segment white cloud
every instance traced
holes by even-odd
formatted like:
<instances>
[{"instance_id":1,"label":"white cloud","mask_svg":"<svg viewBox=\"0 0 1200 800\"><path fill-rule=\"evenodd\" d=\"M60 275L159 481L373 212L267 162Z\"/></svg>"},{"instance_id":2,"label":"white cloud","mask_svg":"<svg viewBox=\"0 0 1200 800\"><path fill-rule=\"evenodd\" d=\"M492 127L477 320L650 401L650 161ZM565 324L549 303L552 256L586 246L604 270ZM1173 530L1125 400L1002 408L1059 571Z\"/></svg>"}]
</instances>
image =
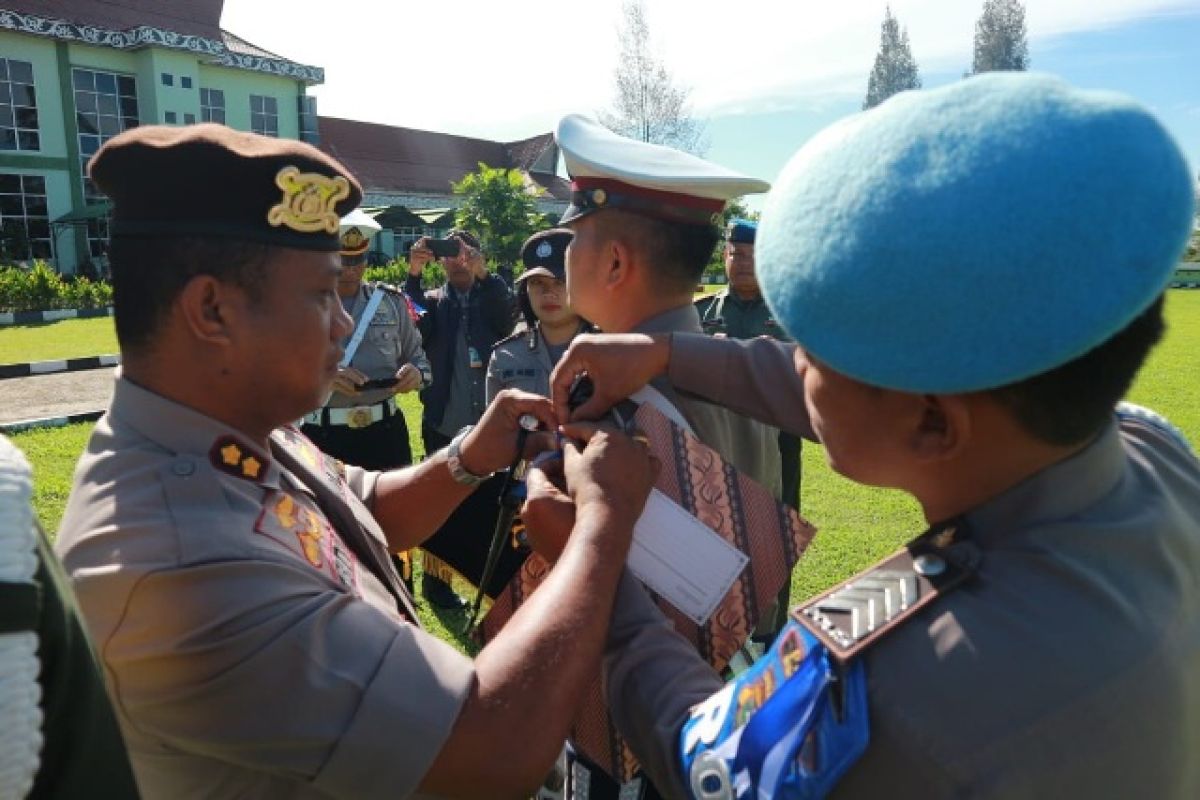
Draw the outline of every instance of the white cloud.
<instances>
[{"instance_id":1,"label":"white cloud","mask_svg":"<svg viewBox=\"0 0 1200 800\"><path fill-rule=\"evenodd\" d=\"M226 0L223 25L232 32L291 59L326 68L326 84L313 90L322 114L502 139L551 130L558 117L569 111L591 112L608 105L617 50L620 0L521 0L511 3L446 0L422 5L351 0ZM885 0L842 0L833 4L787 0L646 0L652 36L677 81L692 88L696 110L700 115L748 113L827 104L831 99L862 95L876 49ZM983 0L891 0L892 11L909 31L914 53L923 73L961 71L969 67L974 27ZM1033 43L1068 32L1113 26L1133 18L1193 8L1194 0L1026 0L1027 23Z\"/></svg>"}]
</instances>

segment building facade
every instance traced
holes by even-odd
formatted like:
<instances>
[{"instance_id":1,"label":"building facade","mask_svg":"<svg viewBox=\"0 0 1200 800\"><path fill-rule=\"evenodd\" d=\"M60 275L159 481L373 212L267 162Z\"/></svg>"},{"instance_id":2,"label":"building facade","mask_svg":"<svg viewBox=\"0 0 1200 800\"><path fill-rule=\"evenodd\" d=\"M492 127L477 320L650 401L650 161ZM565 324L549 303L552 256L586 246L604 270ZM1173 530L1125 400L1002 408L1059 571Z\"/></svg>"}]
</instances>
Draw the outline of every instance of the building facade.
<instances>
[{"instance_id":1,"label":"building facade","mask_svg":"<svg viewBox=\"0 0 1200 800\"><path fill-rule=\"evenodd\" d=\"M0 0L0 255L7 261L52 260L63 273L102 272L108 231L106 202L85 175L86 163L105 141L126 129L142 124L180 125L211 121L275 136L318 141L316 109L305 88L324 81L321 68L299 64L257 48L220 28L221 0L164 3L153 0L111 0L105 3L44 0Z\"/></svg>"},{"instance_id":2,"label":"building facade","mask_svg":"<svg viewBox=\"0 0 1200 800\"><path fill-rule=\"evenodd\" d=\"M481 164L521 171L541 213L560 214L569 202L569 186L558 174L558 150L550 133L508 143L318 116L314 98L307 96L307 88L325 81L322 68L297 63L255 46L221 28L222 0L0 0L0 264L45 259L64 273L103 274L107 268L108 203L86 177L86 163L104 142L126 129L143 124L183 125L215 121L240 130L309 141L340 159L358 176L367 194L364 203L385 227L374 243L373 261L385 261L405 254L410 243L422 235L438 235L450 227L459 201L450 187Z\"/></svg>"}]
</instances>

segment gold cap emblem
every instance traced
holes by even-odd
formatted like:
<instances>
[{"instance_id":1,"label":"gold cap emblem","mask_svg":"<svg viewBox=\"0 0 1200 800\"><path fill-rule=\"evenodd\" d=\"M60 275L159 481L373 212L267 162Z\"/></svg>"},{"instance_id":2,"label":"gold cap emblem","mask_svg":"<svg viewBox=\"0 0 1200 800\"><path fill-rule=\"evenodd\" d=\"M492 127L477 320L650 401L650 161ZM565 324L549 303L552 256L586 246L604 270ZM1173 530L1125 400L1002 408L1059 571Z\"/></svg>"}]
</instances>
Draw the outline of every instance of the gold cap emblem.
<instances>
[{"instance_id":1,"label":"gold cap emblem","mask_svg":"<svg viewBox=\"0 0 1200 800\"><path fill-rule=\"evenodd\" d=\"M357 227L352 227L343 234L341 240L341 252L347 254L357 254L366 250L368 246L368 240Z\"/></svg>"},{"instance_id":2,"label":"gold cap emblem","mask_svg":"<svg viewBox=\"0 0 1200 800\"><path fill-rule=\"evenodd\" d=\"M302 173L294 166L287 166L280 170L274 181L283 193L281 201L269 210L266 221L273 226L285 226L298 232L309 233L324 231L331 234L338 233L340 218L334 209L337 202L349 196L350 192L349 182L342 176L329 177L318 173Z\"/></svg>"}]
</instances>

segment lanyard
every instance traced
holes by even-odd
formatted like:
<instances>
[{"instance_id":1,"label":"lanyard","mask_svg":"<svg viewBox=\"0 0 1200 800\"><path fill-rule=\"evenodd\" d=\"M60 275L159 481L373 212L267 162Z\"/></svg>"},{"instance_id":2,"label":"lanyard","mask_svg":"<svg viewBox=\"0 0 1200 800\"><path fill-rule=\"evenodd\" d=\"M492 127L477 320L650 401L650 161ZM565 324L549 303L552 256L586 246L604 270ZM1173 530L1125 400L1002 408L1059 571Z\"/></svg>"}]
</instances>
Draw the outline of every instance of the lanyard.
<instances>
[{"instance_id":1,"label":"lanyard","mask_svg":"<svg viewBox=\"0 0 1200 800\"><path fill-rule=\"evenodd\" d=\"M346 367L350 365L357 350L373 317L381 302L384 291L377 286L373 291L361 316L352 337L347 346L339 367Z\"/></svg>"}]
</instances>

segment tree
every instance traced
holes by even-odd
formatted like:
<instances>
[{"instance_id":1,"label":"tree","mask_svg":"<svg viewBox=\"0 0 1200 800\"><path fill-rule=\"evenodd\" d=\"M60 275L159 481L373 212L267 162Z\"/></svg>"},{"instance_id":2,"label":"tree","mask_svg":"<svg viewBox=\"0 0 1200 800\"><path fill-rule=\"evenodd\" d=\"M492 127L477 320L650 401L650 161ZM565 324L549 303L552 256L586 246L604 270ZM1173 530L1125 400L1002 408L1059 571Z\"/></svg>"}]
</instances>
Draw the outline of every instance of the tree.
<instances>
[{"instance_id":1,"label":"tree","mask_svg":"<svg viewBox=\"0 0 1200 800\"><path fill-rule=\"evenodd\" d=\"M888 5L881 28L880 48L868 81L867 94L863 104L863 110L874 107L893 95L901 91L918 88L922 85L917 66L911 52L907 30L900 28Z\"/></svg>"},{"instance_id":2,"label":"tree","mask_svg":"<svg viewBox=\"0 0 1200 800\"><path fill-rule=\"evenodd\" d=\"M479 162L477 171L468 174L452 186L454 193L463 197L463 204L456 210L455 221L457 226L478 235L488 258L494 264L516 264L519 260L521 244L536 230L542 218L535 210L535 196L527 187L523 176L518 170L496 169Z\"/></svg>"},{"instance_id":3,"label":"tree","mask_svg":"<svg viewBox=\"0 0 1200 800\"><path fill-rule=\"evenodd\" d=\"M1025 10L1020 0L985 0L982 13L976 25L972 74L977 74L990 71L1023 71L1028 69L1029 64L1028 47L1026 39Z\"/></svg>"},{"instance_id":4,"label":"tree","mask_svg":"<svg viewBox=\"0 0 1200 800\"><path fill-rule=\"evenodd\" d=\"M655 56L651 49L649 29L642 0L626 0L623 6L623 28L618 32L620 55L614 74L616 93L613 111L600 113L600 121L614 132L641 141L665 145L701 155L705 149L704 124L693 116L689 100L691 89L676 86L662 61Z\"/></svg>"}]
</instances>

